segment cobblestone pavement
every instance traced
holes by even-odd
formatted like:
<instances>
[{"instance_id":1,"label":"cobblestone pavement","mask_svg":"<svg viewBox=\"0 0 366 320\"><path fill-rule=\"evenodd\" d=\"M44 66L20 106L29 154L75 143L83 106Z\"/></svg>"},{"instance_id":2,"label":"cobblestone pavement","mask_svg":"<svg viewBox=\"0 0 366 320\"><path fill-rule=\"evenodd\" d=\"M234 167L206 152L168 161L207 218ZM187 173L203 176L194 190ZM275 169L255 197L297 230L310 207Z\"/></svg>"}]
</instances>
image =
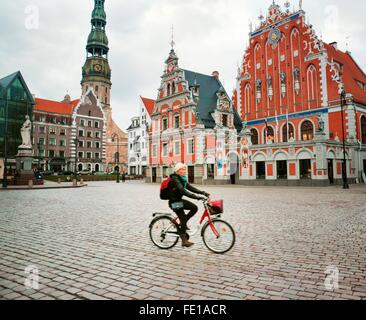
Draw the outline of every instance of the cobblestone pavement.
<instances>
[{"instance_id":1,"label":"cobblestone pavement","mask_svg":"<svg viewBox=\"0 0 366 320\"><path fill-rule=\"evenodd\" d=\"M88 188L76 189L19 191L0 192L0 299L7 299L357 299L366 299L366 187L355 186L349 191L344 191L338 187L326 188L282 188L206 187L214 198L225 198L225 219L234 224L237 234L237 243L233 250L225 255L216 255L206 250L198 234L194 239L196 245L191 249L182 249L181 245L169 251L161 251L151 243L148 234L148 227L153 211L169 211L166 204L158 199L159 186L136 182L120 183L91 183ZM35 265L39 271L39 290L25 288L25 267ZM333 266L339 269L339 287L330 291L326 290L327 268Z\"/></svg>"}]
</instances>

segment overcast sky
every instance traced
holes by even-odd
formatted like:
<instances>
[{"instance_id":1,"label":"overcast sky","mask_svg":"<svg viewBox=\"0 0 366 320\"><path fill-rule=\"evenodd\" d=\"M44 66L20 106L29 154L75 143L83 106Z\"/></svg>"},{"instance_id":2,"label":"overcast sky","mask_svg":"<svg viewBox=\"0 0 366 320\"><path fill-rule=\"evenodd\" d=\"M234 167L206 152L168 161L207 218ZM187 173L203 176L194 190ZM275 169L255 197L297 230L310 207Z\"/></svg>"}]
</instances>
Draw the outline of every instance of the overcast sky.
<instances>
[{"instance_id":1,"label":"overcast sky","mask_svg":"<svg viewBox=\"0 0 366 320\"><path fill-rule=\"evenodd\" d=\"M111 100L115 121L124 129L128 128L131 118L138 113L139 95L155 99L166 59L170 49L171 27L174 23L176 48L181 67L203 73L211 74L215 70L220 71L220 77L229 93L234 89L237 66L248 43L249 21L257 25L260 11L265 15L273 0L106 0L107 30L110 46L110 61L113 83ZM21 71L32 93L39 97L61 101L68 90L73 100L80 97L81 68L85 60L85 47L90 28L90 18L95 0L13 0L1 2L0 19L0 78L18 70ZM319 35L327 42L337 41L341 50L346 50L347 46L360 66L366 71L365 1L323 0L317 1L303 0L303 8L307 14L307 18ZM299 9L299 1L290 1L292 8ZM33 14L39 12L38 26ZM284 1L276 1L283 7Z\"/></svg>"}]
</instances>

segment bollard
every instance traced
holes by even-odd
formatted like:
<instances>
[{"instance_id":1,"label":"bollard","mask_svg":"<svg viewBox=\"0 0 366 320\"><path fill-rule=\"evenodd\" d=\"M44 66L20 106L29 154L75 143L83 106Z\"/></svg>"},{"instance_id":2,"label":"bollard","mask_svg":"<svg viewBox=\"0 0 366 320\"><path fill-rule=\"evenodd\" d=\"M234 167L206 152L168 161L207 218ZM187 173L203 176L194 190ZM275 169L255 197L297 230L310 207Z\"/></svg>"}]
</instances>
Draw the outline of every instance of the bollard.
<instances>
[{"instance_id":1,"label":"bollard","mask_svg":"<svg viewBox=\"0 0 366 320\"><path fill-rule=\"evenodd\" d=\"M77 180L75 179L73 179L73 186L77 186Z\"/></svg>"},{"instance_id":2,"label":"bollard","mask_svg":"<svg viewBox=\"0 0 366 320\"><path fill-rule=\"evenodd\" d=\"M80 184L83 185L84 183L84 179L82 177L80 180Z\"/></svg>"},{"instance_id":3,"label":"bollard","mask_svg":"<svg viewBox=\"0 0 366 320\"><path fill-rule=\"evenodd\" d=\"M33 180L29 180L28 183L28 187L31 188L33 187Z\"/></svg>"},{"instance_id":4,"label":"bollard","mask_svg":"<svg viewBox=\"0 0 366 320\"><path fill-rule=\"evenodd\" d=\"M61 178L58 178L58 184L61 184Z\"/></svg>"}]
</instances>

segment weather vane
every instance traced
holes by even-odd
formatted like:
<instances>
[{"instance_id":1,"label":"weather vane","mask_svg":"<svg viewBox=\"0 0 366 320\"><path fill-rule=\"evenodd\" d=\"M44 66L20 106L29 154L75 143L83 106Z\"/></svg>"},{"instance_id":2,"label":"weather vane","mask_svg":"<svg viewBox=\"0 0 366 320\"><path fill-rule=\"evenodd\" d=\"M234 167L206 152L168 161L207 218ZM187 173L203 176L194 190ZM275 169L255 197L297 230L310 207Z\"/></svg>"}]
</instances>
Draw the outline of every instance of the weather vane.
<instances>
[{"instance_id":1,"label":"weather vane","mask_svg":"<svg viewBox=\"0 0 366 320\"><path fill-rule=\"evenodd\" d=\"M175 44L174 39L174 25L172 25L172 40L170 44L171 44L171 47L173 51L174 49Z\"/></svg>"}]
</instances>

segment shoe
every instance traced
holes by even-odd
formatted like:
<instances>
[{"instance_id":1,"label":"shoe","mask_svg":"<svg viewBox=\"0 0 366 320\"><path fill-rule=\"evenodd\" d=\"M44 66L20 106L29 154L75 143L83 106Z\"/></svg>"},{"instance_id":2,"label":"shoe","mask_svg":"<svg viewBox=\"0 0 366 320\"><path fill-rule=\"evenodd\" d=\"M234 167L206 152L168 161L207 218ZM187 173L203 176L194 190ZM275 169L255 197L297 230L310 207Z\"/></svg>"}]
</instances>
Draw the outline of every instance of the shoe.
<instances>
[{"instance_id":1,"label":"shoe","mask_svg":"<svg viewBox=\"0 0 366 320\"><path fill-rule=\"evenodd\" d=\"M182 243L182 247L186 247L188 248L194 245L194 243L189 241L188 240L187 234L183 234L182 236L181 234Z\"/></svg>"}]
</instances>

